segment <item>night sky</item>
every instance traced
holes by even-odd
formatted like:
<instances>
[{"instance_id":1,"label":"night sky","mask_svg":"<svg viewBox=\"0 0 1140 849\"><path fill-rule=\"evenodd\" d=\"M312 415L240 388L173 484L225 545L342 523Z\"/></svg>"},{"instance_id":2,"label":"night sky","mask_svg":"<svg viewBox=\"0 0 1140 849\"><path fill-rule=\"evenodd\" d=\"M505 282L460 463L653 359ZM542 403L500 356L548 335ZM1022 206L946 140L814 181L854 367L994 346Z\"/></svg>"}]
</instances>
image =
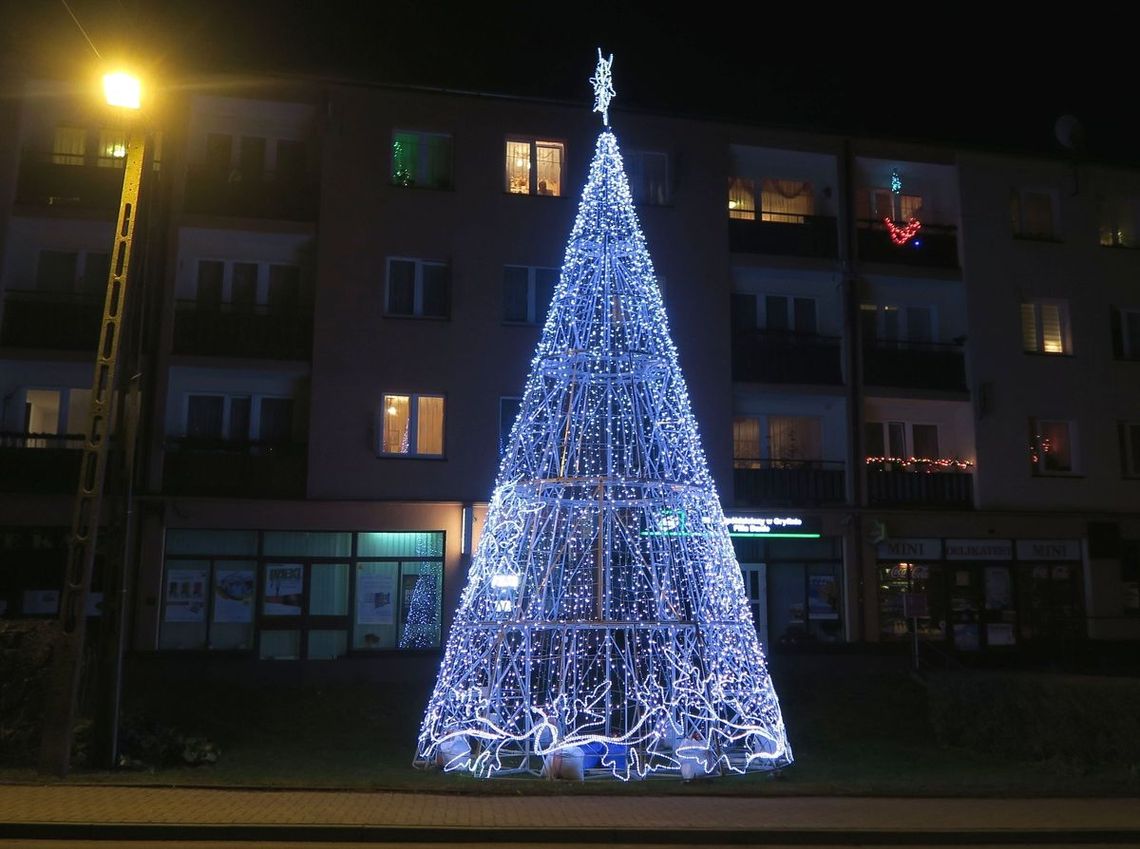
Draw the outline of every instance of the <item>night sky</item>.
<instances>
[{"instance_id":1,"label":"night sky","mask_svg":"<svg viewBox=\"0 0 1140 849\"><path fill-rule=\"evenodd\" d=\"M126 54L167 85L192 74L293 73L587 102L596 45L615 53L616 106L705 117L726 117L748 123L1053 154L1062 153L1053 133L1057 117L1074 113L1084 125L1087 157L1140 164L1136 52L1126 27L1083 21L1073 12L1066 21L1002 6L1000 16L1014 23L995 23L961 7L881 4L836 12L821 4L776 5L695 3L684 18L665 16L660 5L636 3L382 2L329 0L317 3L253 0L67 0L103 55ZM0 1L8 45L1 60L47 76L79 79L93 72L95 57L60 0ZM751 9L760 23L745 23L739 9Z\"/></svg>"}]
</instances>

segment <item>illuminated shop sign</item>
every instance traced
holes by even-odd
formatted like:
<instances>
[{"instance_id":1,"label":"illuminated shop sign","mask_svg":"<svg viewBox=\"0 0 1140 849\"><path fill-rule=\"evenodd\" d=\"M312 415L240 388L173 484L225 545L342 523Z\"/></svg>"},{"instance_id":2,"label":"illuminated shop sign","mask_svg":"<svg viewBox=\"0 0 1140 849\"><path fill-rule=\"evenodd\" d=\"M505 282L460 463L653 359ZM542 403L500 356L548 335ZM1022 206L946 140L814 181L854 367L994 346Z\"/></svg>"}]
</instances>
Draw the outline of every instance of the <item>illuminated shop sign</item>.
<instances>
[{"instance_id":1,"label":"illuminated shop sign","mask_svg":"<svg viewBox=\"0 0 1140 849\"><path fill-rule=\"evenodd\" d=\"M756 538L808 538L813 539L821 537L821 521L819 517L775 516L751 516L732 515L724 517L731 537Z\"/></svg>"}]
</instances>

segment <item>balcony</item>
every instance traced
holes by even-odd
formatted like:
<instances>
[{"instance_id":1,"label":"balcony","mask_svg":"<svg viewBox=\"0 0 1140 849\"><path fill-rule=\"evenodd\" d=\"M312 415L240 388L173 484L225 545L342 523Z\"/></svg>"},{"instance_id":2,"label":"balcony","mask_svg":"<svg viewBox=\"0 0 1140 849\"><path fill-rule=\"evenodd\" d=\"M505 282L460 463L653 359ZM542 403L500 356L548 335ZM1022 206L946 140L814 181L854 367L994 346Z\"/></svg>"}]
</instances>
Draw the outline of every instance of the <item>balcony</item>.
<instances>
[{"instance_id":1,"label":"balcony","mask_svg":"<svg viewBox=\"0 0 1140 849\"><path fill-rule=\"evenodd\" d=\"M307 446L301 443L238 442L234 441L176 438L167 440L163 476L164 494L192 496L277 498L303 498L305 494L307 459Z\"/></svg>"},{"instance_id":2,"label":"balcony","mask_svg":"<svg viewBox=\"0 0 1140 849\"><path fill-rule=\"evenodd\" d=\"M311 357L313 316L310 310L300 309L268 311L264 308L245 310L225 308L201 308L195 301L179 301L176 306L173 346L174 354L272 359L307 360Z\"/></svg>"},{"instance_id":3,"label":"balcony","mask_svg":"<svg viewBox=\"0 0 1140 849\"><path fill-rule=\"evenodd\" d=\"M84 210L93 210L114 213L119 205L124 171L121 166L121 160L107 160L109 166L88 163L81 157L69 157L38 151L27 151L22 156L15 203L33 206L45 206Z\"/></svg>"},{"instance_id":4,"label":"balcony","mask_svg":"<svg viewBox=\"0 0 1140 849\"><path fill-rule=\"evenodd\" d=\"M315 185L296 177L275 179L273 174L264 174L254 179L240 179L235 172L230 174L202 166L189 166L185 194L185 213L194 214L306 222L317 220L318 193Z\"/></svg>"},{"instance_id":5,"label":"balcony","mask_svg":"<svg viewBox=\"0 0 1140 849\"><path fill-rule=\"evenodd\" d=\"M960 392L968 392L963 351L961 345L926 343L897 342L875 340L863 348L863 372L865 385Z\"/></svg>"},{"instance_id":6,"label":"balcony","mask_svg":"<svg viewBox=\"0 0 1140 849\"><path fill-rule=\"evenodd\" d=\"M730 250L734 252L789 256L834 258L838 256L836 218L828 216L795 216L803 222L729 219L729 238Z\"/></svg>"},{"instance_id":7,"label":"balcony","mask_svg":"<svg viewBox=\"0 0 1140 849\"><path fill-rule=\"evenodd\" d=\"M870 262L953 269L959 268L956 230L955 226L924 223L916 236L904 244L896 246L882 221L862 220L858 222L857 239L858 259L863 262Z\"/></svg>"},{"instance_id":8,"label":"balcony","mask_svg":"<svg viewBox=\"0 0 1140 849\"><path fill-rule=\"evenodd\" d=\"M973 509L973 474L963 469L931 469L928 464L916 464L903 468L904 464L888 462L868 463L867 472L867 487L868 503L873 506L898 506L961 509Z\"/></svg>"},{"instance_id":9,"label":"balcony","mask_svg":"<svg viewBox=\"0 0 1140 849\"><path fill-rule=\"evenodd\" d=\"M765 460L752 463L762 468L734 468L734 483L735 503L739 506L762 506L777 505L804 506L845 502L845 474L842 462L820 461L791 461Z\"/></svg>"},{"instance_id":10,"label":"balcony","mask_svg":"<svg viewBox=\"0 0 1140 849\"><path fill-rule=\"evenodd\" d=\"M0 432L0 491L14 493L43 494L73 492L77 486L81 456L82 434L41 434L17 432Z\"/></svg>"},{"instance_id":11,"label":"balcony","mask_svg":"<svg viewBox=\"0 0 1140 849\"><path fill-rule=\"evenodd\" d=\"M86 351L94 351L97 346L103 311L103 296L74 293L23 291L8 291L4 294L3 317L0 326L0 347L10 347Z\"/></svg>"},{"instance_id":12,"label":"balcony","mask_svg":"<svg viewBox=\"0 0 1140 849\"><path fill-rule=\"evenodd\" d=\"M734 381L749 382L799 384L843 384L840 362L840 343L838 338L813 335L759 330L734 333L732 344L732 372Z\"/></svg>"}]
</instances>

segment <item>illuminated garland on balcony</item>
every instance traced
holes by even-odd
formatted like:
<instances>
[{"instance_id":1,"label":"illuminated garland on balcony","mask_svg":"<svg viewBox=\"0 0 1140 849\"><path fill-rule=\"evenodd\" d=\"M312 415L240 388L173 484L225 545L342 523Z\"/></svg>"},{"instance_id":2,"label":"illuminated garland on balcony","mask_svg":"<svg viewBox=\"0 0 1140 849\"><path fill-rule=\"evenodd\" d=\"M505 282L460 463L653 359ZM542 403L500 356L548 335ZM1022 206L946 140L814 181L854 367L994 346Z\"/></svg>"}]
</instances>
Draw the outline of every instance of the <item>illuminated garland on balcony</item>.
<instances>
[{"instance_id":1,"label":"illuminated garland on balcony","mask_svg":"<svg viewBox=\"0 0 1140 849\"><path fill-rule=\"evenodd\" d=\"M592 775L630 779L664 771L684 777L779 768L792 761L778 700L773 689L722 510L705 458L651 260L635 212L616 137L608 128L600 135L555 292L501 464L483 529L420 732L415 764L481 776L527 773L561 777ZM608 73L599 70L599 86L608 86Z\"/></svg>"},{"instance_id":2,"label":"illuminated garland on balcony","mask_svg":"<svg viewBox=\"0 0 1140 849\"><path fill-rule=\"evenodd\" d=\"M907 458L880 456L867 456L866 461L867 465L879 464L888 464L906 467L915 466L925 466L927 471L933 472L949 469L966 470L974 468L975 462L954 458L927 458L911 457Z\"/></svg>"},{"instance_id":3,"label":"illuminated garland on balcony","mask_svg":"<svg viewBox=\"0 0 1140 849\"><path fill-rule=\"evenodd\" d=\"M922 224L917 218L911 217L905 225L897 223L888 216L883 219L892 242L897 246L901 246L912 240L922 228ZM896 198L901 195L902 187L902 180L896 168L891 171L891 192Z\"/></svg>"}]
</instances>

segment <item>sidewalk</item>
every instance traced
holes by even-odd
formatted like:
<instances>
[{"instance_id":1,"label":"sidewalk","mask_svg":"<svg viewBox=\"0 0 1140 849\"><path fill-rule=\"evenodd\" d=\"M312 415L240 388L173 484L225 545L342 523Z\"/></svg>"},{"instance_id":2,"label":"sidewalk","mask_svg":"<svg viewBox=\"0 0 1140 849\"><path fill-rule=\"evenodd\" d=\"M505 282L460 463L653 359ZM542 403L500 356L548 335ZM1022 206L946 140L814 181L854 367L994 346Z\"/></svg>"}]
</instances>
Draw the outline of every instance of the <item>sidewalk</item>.
<instances>
[{"instance_id":1,"label":"sidewalk","mask_svg":"<svg viewBox=\"0 0 1140 849\"><path fill-rule=\"evenodd\" d=\"M816 843L931 842L1025 842L1110 843L1140 845L1140 801L1133 799L935 799L788 797L783 798L608 796L524 797L441 795L377 792L184 789L141 787L0 785L0 838L109 839L222 839L388 841L606 842L707 843L777 842Z\"/></svg>"}]
</instances>

